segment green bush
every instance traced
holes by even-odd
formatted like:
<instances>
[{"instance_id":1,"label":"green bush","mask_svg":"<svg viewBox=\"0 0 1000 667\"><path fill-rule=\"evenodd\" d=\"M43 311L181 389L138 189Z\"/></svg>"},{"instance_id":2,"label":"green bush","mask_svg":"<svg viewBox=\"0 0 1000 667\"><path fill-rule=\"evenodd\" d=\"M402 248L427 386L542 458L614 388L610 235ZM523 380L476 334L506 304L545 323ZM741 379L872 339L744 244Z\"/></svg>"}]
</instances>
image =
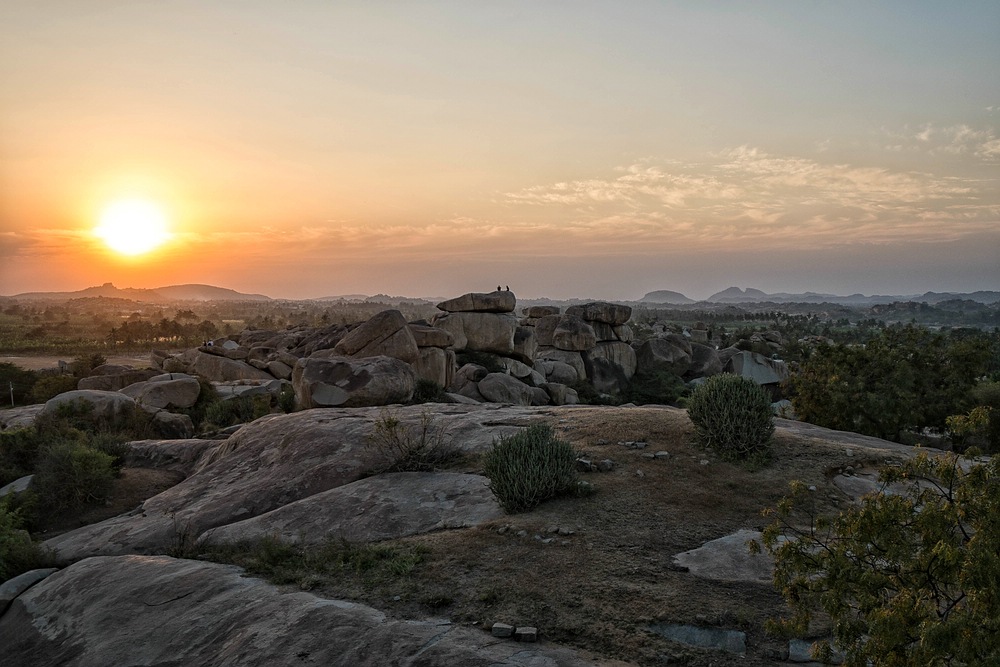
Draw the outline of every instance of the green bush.
<instances>
[{"instance_id":1,"label":"green bush","mask_svg":"<svg viewBox=\"0 0 1000 667\"><path fill-rule=\"evenodd\" d=\"M550 426L542 424L531 426L515 435L499 437L485 456L484 465L485 474L490 480L489 487L505 511L509 513L528 511L547 499L575 490L577 486L576 455L571 446L555 437Z\"/></svg>"},{"instance_id":2,"label":"green bush","mask_svg":"<svg viewBox=\"0 0 1000 667\"><path fill-rule=\"evenodd\" d=\"M0 431L0 486L3 486L21 477L31 474L34 470L41 445L43 441L36 430L31 428L24 428Z\"/></svg>"},{"instance_id":3,"label":"green bush","mask_svg":"<svg viewBox=\"0 0 1000 667\"><path fill-rule=\"evenodd\" d=\"M290 413L295 411L296 400L294 387L290 384L288 384L283 386L278 396L277 402L280 410L285 413Z\"/></svg>"},{"instance_id":4,"label":"green bush","mask_svg":"<svg viewBox=\"0 0 1000 667\"><path fill-rule=\"evenodd\" d=\"M33 542L28 533L22 529L22 519L20 511L10 508L10 497L5 497L0 500L0 583L30 570L51 566L52 558L37 543Z\"/></svg>"},{"instance_id":5,"label":"green bush","mask_svg":"<svg viewBox=\"0 0 1000 667\"><path fill-rule=\"evenodd\" d=\"M767 456L769 440L774 431L774 420L769 396L762 388L750 379L730 374L719 374L711 377L693 391L687 402L688 414L695 427L699 440L726 460L759 462Z\"/></svg>"}]
</instances>

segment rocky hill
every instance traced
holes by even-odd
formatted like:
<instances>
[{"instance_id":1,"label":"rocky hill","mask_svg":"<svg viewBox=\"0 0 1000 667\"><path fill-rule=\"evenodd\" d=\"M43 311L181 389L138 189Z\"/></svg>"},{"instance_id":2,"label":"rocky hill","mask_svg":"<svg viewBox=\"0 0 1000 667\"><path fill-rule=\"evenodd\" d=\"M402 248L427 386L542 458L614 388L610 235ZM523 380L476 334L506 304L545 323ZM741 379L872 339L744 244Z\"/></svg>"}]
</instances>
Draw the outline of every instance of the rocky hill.
<instances>
[{"instance_id":1,"label":"rocky hill","mask_svg":"<svg viewBox=\"0 0 1000 667\"><path fill-rule=\"evenodd\" d=\"M231 289L199 284L172 285L150 289L118 288L109 282L102 285L71 292L32 292L13 295L13 299L56 301L72 299L98 297L127 299L135 301L151 303L161 303L177 301L209 301L218 300L247 301L271 301L270 297L259 294L246 294Z\"/></svg>"}]
</instances>

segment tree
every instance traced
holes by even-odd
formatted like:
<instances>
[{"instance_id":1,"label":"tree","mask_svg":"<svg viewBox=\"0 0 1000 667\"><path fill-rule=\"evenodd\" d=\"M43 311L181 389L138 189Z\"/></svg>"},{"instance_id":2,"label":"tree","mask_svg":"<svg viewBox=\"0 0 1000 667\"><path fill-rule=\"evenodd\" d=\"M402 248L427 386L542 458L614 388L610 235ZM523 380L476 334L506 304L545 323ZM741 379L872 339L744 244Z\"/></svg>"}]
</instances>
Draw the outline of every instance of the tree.
<instances>
[{"instance_id":1,"label":"tree","mask_svg":"<svg viewBox=\"0 0 1000 667\"><path fill-rule=\"evenodd\" d=\"M792 617L780 623L793 633L803 633L820 610L832 619L835 641L846 653L848 665L1000 665L1000 457L983 464L953 454L934 458L922 454L900 466L881 470L882 488L833 519L816 515L813 495L800 483L793 483L793 493L770 512L776 520L764 530L763 545L775 560L775 583L793 609Z\"/></svg>"},{"instance_id":2,"label":"tree","mask_svg":"<svg viewBox=\"0 0 1000 667\"><path fill-rule=\"evenodd\" d=\"M818 347L790 380L791 399L796 412L802 420L835 429L852 431L898 442L904 433L928 427L944 429L946 417L968 409L968 396L978 377L988 371L997 356L996 340L982 335L977 338L954 338L919 327L908 326L887 329L864 345L831 345Z\"/></svg>"}]
</instances>

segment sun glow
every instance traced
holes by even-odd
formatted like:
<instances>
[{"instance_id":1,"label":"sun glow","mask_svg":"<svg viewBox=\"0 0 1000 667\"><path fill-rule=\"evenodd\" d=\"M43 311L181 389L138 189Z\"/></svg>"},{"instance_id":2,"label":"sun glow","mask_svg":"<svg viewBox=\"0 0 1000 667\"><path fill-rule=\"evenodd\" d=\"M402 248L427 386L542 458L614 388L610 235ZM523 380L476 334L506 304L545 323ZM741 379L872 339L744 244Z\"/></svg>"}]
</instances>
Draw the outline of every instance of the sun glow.
<instances>
[{"instance_id":1,"label":"sun glow","mask_svg":"<svg viewBox=\"0 0 1000 667\"><path fill-rule=\"evenodd\" d=\"M102 210L99 226L93 231L111 249L122 254L132 256L146 253L160 246L171 237L164 212L157 204L142 199L128 199L114 202Z\"/></svg>"}]
</instances>

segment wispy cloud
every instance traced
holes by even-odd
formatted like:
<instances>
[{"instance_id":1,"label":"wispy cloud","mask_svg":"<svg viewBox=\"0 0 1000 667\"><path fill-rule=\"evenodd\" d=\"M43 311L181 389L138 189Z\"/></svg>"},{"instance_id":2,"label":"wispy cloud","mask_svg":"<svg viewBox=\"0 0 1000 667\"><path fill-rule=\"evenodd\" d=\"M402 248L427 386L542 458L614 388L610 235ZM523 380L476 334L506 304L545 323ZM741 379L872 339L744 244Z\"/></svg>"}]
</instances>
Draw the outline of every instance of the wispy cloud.
<instances>
[{"instance_id":1,"label":"wispy cloud","mask_svg":"<svg viewBox=\"0 0 1000 667\"><path fill-rule=\"evenodd\" d=\"M928 123L915 128L907 127L894 130L883 130L884 135L890 138L890 143L884 146L887 150L898 151L906 149L925 152L931 155L968 155L990 163L1000 162L1000 140L997 129L992 127L974 127L967 124L958 124L945 126ZM1000 107L987 107L987 111L1000 110Z\"/></svg>"}]
</instances>

